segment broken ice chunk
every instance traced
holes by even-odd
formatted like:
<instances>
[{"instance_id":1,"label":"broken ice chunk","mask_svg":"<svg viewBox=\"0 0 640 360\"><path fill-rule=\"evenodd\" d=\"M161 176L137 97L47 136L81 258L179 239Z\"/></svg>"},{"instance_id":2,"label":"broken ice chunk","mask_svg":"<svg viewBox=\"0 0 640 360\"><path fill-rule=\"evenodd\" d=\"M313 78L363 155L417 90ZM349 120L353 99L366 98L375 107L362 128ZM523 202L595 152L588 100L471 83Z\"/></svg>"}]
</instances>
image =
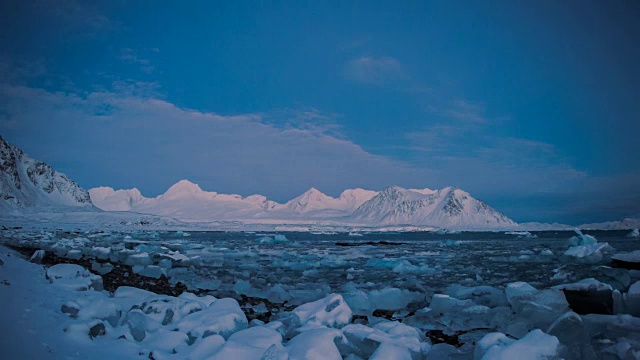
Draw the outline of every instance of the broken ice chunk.
<instances>
[{"instance_id":1,"label":"broken ice chunk","mask_svg":"<svg viewBox=\"0 0 640 360\"><path fill-rule=\"evenodd\" d=\"M197 312L187 315L177 324L177 328L181 331L192 334L190 336L205 337L216 334L220 335L225 338L238 331L248 327L248 322L237 301L230 298L223 298L215 301L207 308Z\"/></svg>"},{"instance_id":2,"label":"broken ice chunk","mask_svg":"<svg viewBox=\"0 0 640 360\"><path fill-rule=\"evenodd\" d=\"M625 307L625 311L626 313L636 317L640 317L640 280L631 285L627 293L623 294L623 296Z\"/></svg>"},{"instance_id":3,"label":"broken ice chunk","mask_svg":"<svg viewBox=\"0 0 640 360\"><path fill-rule=\"evenodd\" d=\"M417 300L422 300L424 297L420 294L406 290L402 290L398 288L392 288L390 287L379 290L372 290L367 294L370 302L373 309L386 310L398 310L406 307L410 303Z\"/></svg>"},{"instance_id":4,"label":"broken ice chunk","mask_svg":"<svg viewBox=\"0 0 640 360\"><path fill-rule=\"evenodd\" d=\"M342 357L336 343L344 343L345 339L340 330L328 328L317 328L303 332L295 337L285 346L289 354L289 360L341 360Z\"/></svg>"},{"instance_id":5,"label":"broken ice chunk","mask_svg":"<svg viewBox=\"0 0 640 360\"><path fill-rule=\"evenodd\" d=\"M209 359L261 359L266 350L273 346L275 346L283 350L281 334L274 330L260 326L256 326L237 332L230 336L227 341L214 356Z\"/></svg>"},{"instance_id":6,"label":"broken ice chunk","mask_svg":"<svg viewBox=\"0 0 640 360\"><path fill-rule=\"evenodd\" d=\"M36 250L31 257L29 261L33 263L40 264L41 264L45 256L45 250Z\"/></svg>"},{"instance_id":7,"label":"broken ice chunk","mask_svg":"<svg viewBox=\"0 0 640 360\"><path fill-rule=\"evenodd\" d=\"M145 277L148 277L158 279L163 275L165 275L164 269L158 266L154 265L140 266L142 265L137 265L133 267L133 272Z\"/></svg>"},{"instance_id":8,"label":"broken ice chunk","mask_svg":"<svg viewBox=\"0 0 640 360\"><path fill-rule=\"evenodd\" d=\"M48 269L46 275L50 282L69 289L83 291L92 289L97 290L102 290L102 278L99 276L91 273L81 266L73 264L57 264Z\"/></svg>"},{"instance_id":9,"label":"broken ice chunk","mask_svg":"<svg viewBox=\"0 0 640 360\"><path fill-rule=\"evenodd\" d=\"M137 254L129 255L126 260L125 264L130 266L141 265L151 265L152 261L148 253L139 253L141 254Z\"/></svg>"},{"instance_id":10,"label":"broken ice chunk","mask_svg":"<svg viewBox=\"0 0 640 360\"><path fill-rule=\"evenodd\" d=\"M558 352L559 342L556 337L547 334L537 329L530 332L519 340L512 339L501 333L491 333L484 336L477 344L474 353L474 360L509 360L513 359L526 360L540 360L553 358Z\"/></svg>"},{"instance_id":11,"label":"broken ice chunk","mask_svg":"<svg viewBox=\"0 0 640 360\"><path fill-rule=\"evenodd\" d=\"M433 312L442 314L452 312L461 311L465 309L477 305L471 300L459 300L443 294L434 294L430 303L429 306Z\"/></svg>"},{"instance_id":12,"label":"broken ice chunk","mask_svg":"<svg viewBox=\"0 0 640 360\"><path fill-rule=\"evenodd\" d=\"M513 306L515 305L518 298L523 297L537 293L538 291L537 289L525 282L515 282L507 285L505 289L505 294L508 302Z\"/></svg>"},{"instance_id":13,"label":"broken ice chunk","mask_svg":"<svg viewBox=\"0 0 640 360\"><path fill-rule=\"evenodd\" d=\"M292 326L304 328L300 330L317 327L330 327L339 328L347 324L351 321L352 311L346 303L341 295L337 294L331 294L325 298L299 306L293 310L293 315Z\"/></svg>"},{"instance_id":14,"label":"broken ice chunk","mask_svg":"<svg viewBox=\"0 0 640 360\"><path fill-rule=\"evenodd\" d=\"M591 340L580 316L574 312L567 312L556 320L549 328L546 333L557 337L562 344L567 347L569 359L576 359L595 360L597 357L591 345Z\"/></svg>"}]
</instances>

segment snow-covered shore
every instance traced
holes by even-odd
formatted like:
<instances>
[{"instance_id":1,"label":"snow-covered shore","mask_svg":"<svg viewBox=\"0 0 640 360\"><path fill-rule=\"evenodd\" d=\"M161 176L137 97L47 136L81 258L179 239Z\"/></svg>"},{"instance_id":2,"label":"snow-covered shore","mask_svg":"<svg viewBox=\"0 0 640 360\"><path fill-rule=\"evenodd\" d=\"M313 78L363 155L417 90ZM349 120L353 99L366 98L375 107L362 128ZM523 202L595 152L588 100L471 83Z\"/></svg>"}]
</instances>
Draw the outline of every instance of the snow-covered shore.
<instances>
[{"instance_id":1,"label":"snow-covered shore","mask_svg":"<svg viewBox=\"0 0 640 360\"><path fill-rule=\"evenodd\" d=\"M424 359L468 358L481 359L504 359L513 358L548 359L552 358L579 359L597 356L625 359L640 355L640 311L635 305L640 299L640 271L603 267L609 261L607 245L588 235L580 234L569 240L567 252L561 256L567 264L578 262L595 274L608 274L606 282L594 279L564 283L552 288L542 288L516 281L501 286L452 284L442 293L401 290L390 286L366 292L352 285L337 292L308 292L275 286L265 293L247 281L238 281L232 288L233 293L221 291L223 284L213 279L194 288L178 283L188 269L199 266L185 246L198 246L196 242L167 242L147 236L144 241L129 237L123 242L113 240L123 235L105 232L65 233L59 238L49 233L28 233L14 230L2 241L7 244L45 248L32 261L45 261L46 267L29 262L14 251L0 246L0 274L1 316L14 326L3 326L2 351L16 358L51 358L256 359L392 359L401 358ZM438 269L382 259L367 265L403 274L432 273ZM267 245L289 246L287 238L265 235L254 241ZM579 300L585 296L606 299L599 308ZM526 261L535 253L522 250L519 261ZM554 252L542 251L536 256L549 258ZM631 253L622 258L635 262L636 256ZM174 233L186 239L192 238L189 233ZM562 266L556 274L563 277Z\"/></svg>"}]
</instances>

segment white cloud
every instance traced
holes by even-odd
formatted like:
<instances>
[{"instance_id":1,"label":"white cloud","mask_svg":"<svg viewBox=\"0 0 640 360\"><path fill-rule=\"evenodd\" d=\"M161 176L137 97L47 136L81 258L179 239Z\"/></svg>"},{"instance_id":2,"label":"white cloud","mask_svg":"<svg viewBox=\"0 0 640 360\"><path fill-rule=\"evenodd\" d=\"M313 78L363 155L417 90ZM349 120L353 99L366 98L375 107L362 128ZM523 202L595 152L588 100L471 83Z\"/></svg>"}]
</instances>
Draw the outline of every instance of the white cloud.
<instances>
[{"instance_id":1,"label":"white cloud","mask_svg":"<svg viewBox=\"0 0 640 360\"><path fill-rule=\"evenodd\" d=\"M450 105L444 108L435 111L449 118L467 122L484 123L488 121L485 115L485 109L483 104L475 103L461 99L453 100Z\"/></svg>"},{"instance_id":2,"label":"white cloud","mask_svg":"<svg viewBox=\"0 0 640 360\"><path fill-rule=\"evenodd\" d=\"M159 98L137 96L129 92L104 91L85 94L52 92L41 89L4 84L0 88L0 97L7 100L1 110L9 115L0 125L7 138L33 155L60 167L84 186L110 185L116 187L139 187L150 195L161 191L179 179L188 178L213 191L235 192L247 195L258 192L284 200L313 186L334 194L348 187L378 188L417 179L426 187L429 171L416 169L402 162L369 153L351 141L328 134L325 130L307 126L276 126L265 122L263 114L241 114L229 116L180 108ZM301 116L317 120L327 116L310 109L303 109ZM12 129L6 126L11 121Z\"/></svg>"},{"instance_id":3,"label":"white cloud","mask_svg":"<svg viewBox=\"0 0 640 360\"><path fill-rule=\"evenodd\" d=\"M129 64L133 64L138 65L143 72L149 74L155 71L155 66L152 64L150 59L146 56L141 55L139 51L129 48L122 48L118 57L121 61ZM159 52L157 48L151 49L142 49L142 52L150 54Z\"/></svg>"},{"instance_id":4,"label":"white cloud","mask_svg":"<svg viewBox=\"0 0 640 360\"><path fill-rule=\"evenodd\" d=\"M352 60L345 66L345 76L352 81L372 85L383 85L406 79L406 75L402 65L399 61L391 57L381 57L363 56Z\"/></svg>"},{"instance_id":5,"label":"white cloud","mask_svg":"<svg viewBox=\"0 0 640 360\"><path fill-rule=\"evenodd\" d=\"M407 145L414 154L413 163L420 166L438 169L446 174L449 181L464 188L484 194L491 194L497 191L503 194L520 195L542 192L554 192L562 190L566 185L587 178L588 174L573 167L570 160L562 156L553 144L528 139L495 135L495 124L478 124L455 123L430 126L420 131L407 134Z\"/></svg>"}]
</instances>

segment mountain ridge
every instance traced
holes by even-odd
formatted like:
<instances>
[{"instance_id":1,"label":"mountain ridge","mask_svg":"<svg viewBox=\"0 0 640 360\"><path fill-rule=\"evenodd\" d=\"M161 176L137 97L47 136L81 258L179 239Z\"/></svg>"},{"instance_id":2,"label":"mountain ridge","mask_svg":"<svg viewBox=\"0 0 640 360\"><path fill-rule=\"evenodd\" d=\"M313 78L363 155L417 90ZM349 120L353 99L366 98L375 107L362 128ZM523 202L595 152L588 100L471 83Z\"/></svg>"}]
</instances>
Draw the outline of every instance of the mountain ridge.
<instances>
[{"instance_id":1,"label":"mountain ridge","mask_svg":"<svg viewBox=\"0 0 640 360\"><path fill-rule=\"evenodd\" d=\"M0 135L0 207L7 211L27 208L50 207L84 207L94 209L89 193L63 173L57 171L47 164L32 158L17 147L10 144Z\"/></svg>"},{"instance_id":2,"label":"mountain ridge","mask_svg":"<svg viewBox=\"0 0 640 360\"><path fill-rule=\"evenodd\" d=\"M102 187L88 190L98 207L108 211L120 210L131 211L167 216L174 216L185 221L210 221L214 220L253 221L311 221L328 220L343 223L374 225L413 225L442 227L447 226L492 228L518 225L513 221L463 190L454 187L447 187L441 190L421 189L405 189L398 186L391 186L379 191L360 189L346 189L336 198L330 196L313 187L296 197L282 204L269 200L263 195L244 196L204 191L198 185L186 180L180 180L164 193L154 198L133 198L129 201L122 199L116 202L113 198L139 195L137 189L127 190L116 190ZM105 192L113 195L105 197Z\"/></svg>"}]
</instances>

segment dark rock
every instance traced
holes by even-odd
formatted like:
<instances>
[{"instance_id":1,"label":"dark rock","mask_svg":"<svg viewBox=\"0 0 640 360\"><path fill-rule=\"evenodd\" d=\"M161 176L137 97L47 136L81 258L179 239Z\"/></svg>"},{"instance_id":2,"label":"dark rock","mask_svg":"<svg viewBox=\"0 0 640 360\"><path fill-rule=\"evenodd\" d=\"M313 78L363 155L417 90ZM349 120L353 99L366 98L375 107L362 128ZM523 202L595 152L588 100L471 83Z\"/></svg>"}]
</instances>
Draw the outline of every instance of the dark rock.
<instances>
[{"instance_id":1,"label":"dark rock","mask_svg":"<svg viewBox=\"0 0 640 360\"><path fill-rule=\"evenodd\" d=\"M384 318L388 320L392 320L393 316L393 314L396 312L393 310L384 310L376 309L375 311L374 309L373 316L375 317L379 317Z\"/></svg>"},{"instance_id":2,"label":"dark rock","mask_svg":"<svg viewBox=\"0 0 640 360\"><path fill-rule=\"evenodd\" d=\"M443 343L451 345L458 347L462 345L459 341L457 334L449 335L444 333L440 330L430 330L426 332L426 336L431 340L432 344L436 344Z\"/></svg>"},{"instance_id":3,"label":"dark rock","mask_svg":"<svg viewBox=\"0 0 640 360\"><path fill-rule=\"evenodd\" d=\"M63 304L61 307L61 312L62 312L69 315L70 317L75 318L79 312L80 308L77 304L68 302L68 303Z\"/></svg>"},{"instance_id":4,"label":"dark rock","mask_svg":"<svg viewBox=\"0 0 640 360\"><path fill-rule=\"evenodd\" d=\"M611 266L617 268L621 268L631 270L640 270L640 262L635 262L622 260L614 258L610 259L612 260Z\"/></svg>"},{"instance_id":5,"label":"dark rock","mask_svg":"<svg viewBox=\"0 0 640 360\"><path fill-rule=\"evenodd\" d=\"M102 336L106 334L106 330L104 324L101 322L97 324L92 326L89 331L89 337L92 339L98 336Z\"/></svg>"},{"instance_id":6,"label":"dark rock","mask_svg":"<svg viewBox=\"0 0 640 360\"><path fill-rule=\"evenodd\" d=\"M162 325L166 325L170 323L171 323L172 320L174 315L174 311L172 309L168 309L165 314L165 316L162 322Z\"/></svg>"},{"instance_id":7,"label":"dark rock","mask_svg":"<svg viewBox=\"0 0 640 360\"><path fill-rule=\"evenodd\" d=\"M589 290L585 289L581 290L573 290L563 289L563 291L570 308L579 315L590 314L598 314L613 315L613 299L611 290Z\"/></svg>"}]
</instances>

